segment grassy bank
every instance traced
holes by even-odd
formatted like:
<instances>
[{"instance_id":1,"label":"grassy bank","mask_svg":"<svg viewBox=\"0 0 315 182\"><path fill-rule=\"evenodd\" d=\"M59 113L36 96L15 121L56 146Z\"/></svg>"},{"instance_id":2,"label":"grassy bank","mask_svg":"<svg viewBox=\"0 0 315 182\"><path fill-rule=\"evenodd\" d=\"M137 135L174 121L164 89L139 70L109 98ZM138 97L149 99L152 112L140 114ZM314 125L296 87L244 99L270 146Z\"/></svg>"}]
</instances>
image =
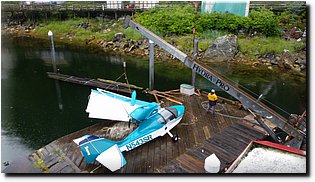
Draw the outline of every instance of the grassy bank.
<instances>
[{"instance_id":1,"label":"grassy bank","mask_svg":"<svg viewBox=\"0 0 315 182\"><path fill-rule=\"evenodd\" d=\"M47 37L47 33L49 30L53 31L55 37L64 39L68 39L72 41L85 41L93 39L105 41L109 42L113 40L115 33L124 32L127 39L138 40L145 38L140 33L132 29L133 28L123 29L122 26L123 20L117 21L104 21L96 19L77 18L64 21L51 21L47 23L41 23L33 32L33 36L43 37ZM254 38L238 37L238 43L239 49L245 58L256 60L256 54L262 55L273 51L277 54L282 52L286 49L293 53L305 46L305 42L288 41L277 37L254 37ZM193 51L193 34L186 34L184 35L175 35L164 37L166 41L177 44L178 48L186 53ZM225 31L207 30L197 35L199 39L199 49L204 52L212 42L218 37L228 34L229 33ZM89 22L89 25L86 29L78 25L84 22Z\"/></svg>"},{"instance_id":2,"label":"grassy bank","mask_svg":"<svg viewBox=\"0 0 315 182\"><path fill-rule=\"evenodd\" d=\"M71 19L64 21L50 21L47 23L42 23L34 30L33 34L36 36L40 36L42 37L47 36L47 33L50 29L56 37L71 37L72 39L82 41L90 39L97 39L107 41L111 41L116 33L123 32L126 34L126 38L129 39L138 40L143 37L136 31L130 28L126 29L122 29L122 21L115 22L113 21L104 21L96 19L92 19L88 20L87 18L77 18L75 19ZM89 27L85 28L79 25L84 22L88 22L88 26Z\"/></svg>"}]
</instances>

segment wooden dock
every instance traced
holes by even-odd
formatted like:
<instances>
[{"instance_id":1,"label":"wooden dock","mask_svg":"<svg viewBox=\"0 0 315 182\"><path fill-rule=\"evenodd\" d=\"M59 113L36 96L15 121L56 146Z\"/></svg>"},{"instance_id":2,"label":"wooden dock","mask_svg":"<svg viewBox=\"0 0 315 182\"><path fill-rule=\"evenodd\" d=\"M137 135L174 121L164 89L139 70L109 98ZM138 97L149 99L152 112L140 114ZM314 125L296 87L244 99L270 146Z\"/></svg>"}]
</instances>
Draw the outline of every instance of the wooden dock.
<instances>
[{"instance_id":1,"label":"wooden dock","mask_svg":"<svg viewBox=\"0 0 315 182\"><path fill-rule=\"evenodd\" d=\"M166 173L170 172L185 173L203 173L203 162L206 157L215 152L220 159L222 164L221 168L223 169L231 164L232 162L251 140L262 140L267 134L262 131L260 127L253 123L223 116L218 114L214 116L206 112L200 104L207 99L204 94L189 96L179 95L179 96L186 108L183 120L171 132L177 133L180 139L175 144L168 135L160 137L141 146L129 152L123 152L128 164L114 173ZM60 138L33 153L30 158L38 168L47 173L112 173L97 162L93 164L87 164L79 149L72 140L87 134L92 134L97 135L114 140L120 140L132 132L132 128L128 128L128 123L118 122L102 121L102 122ZM223 104L222 114L244 117L250 114L245 111L240 109L235 105ZM161 106L174 105L172 102L165 101Z\"/></svg>"},{"instance_id":2,"label":"wooden dock","mask_svg":"<svg viewBox=\"0 0 315 182\"><path fill-rule=\"evenodd\" d=\"M200 145L189 150L175 159L170 162L165 166L158 171L161 173L204 173L204 161L209 155L214 154L220 159L221 164L220 168L220 172L224 172L225 168L229 167L229 166L241 153L248 144L253 140L261 140L265 135L260 131L248 126L248 125L237 122L226 128L221 132L206 140Z\"/></svg>"},{"instance_id":3,"label":"wooden dock","mask_svg":"<svg viewBox=\"0 0 315 182\"><path fill-rule=\"evenodd\" d=\"M133 89L134 90L143 90L143 88L134 85L110 80L100 79L83 78L75 76L63 74L59 73L47 72L48 77L54 79L58 80L72 83L77 84L89 86L97 88L101 88L103 89L112 91L117 92L131 93Z\"/></svg>"}]
</instances>

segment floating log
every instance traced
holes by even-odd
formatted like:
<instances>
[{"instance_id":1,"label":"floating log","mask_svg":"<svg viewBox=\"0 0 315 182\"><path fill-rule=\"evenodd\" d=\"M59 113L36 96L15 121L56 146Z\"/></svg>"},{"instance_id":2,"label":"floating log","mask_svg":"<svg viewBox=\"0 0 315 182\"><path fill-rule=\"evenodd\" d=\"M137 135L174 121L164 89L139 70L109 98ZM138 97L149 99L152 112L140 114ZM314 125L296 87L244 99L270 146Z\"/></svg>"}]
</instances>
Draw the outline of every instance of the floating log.
<instances>
[{"instance_id":1,"label":"floating log","mask_svg":"<svg viewBox=\"0 0 315 182\"><path fill-rule=\"evenodd\" d=\"M63 74L57 73L47 72L49 78L52 78L57 80L66 81L72 83L89 86L96 87L108 90L122 92L127 93L131 93L131 90L142 90L142 88L134 85L118 82L109 80L101 79L82 78L74 76Z\"/></svg>"}]
</instances>

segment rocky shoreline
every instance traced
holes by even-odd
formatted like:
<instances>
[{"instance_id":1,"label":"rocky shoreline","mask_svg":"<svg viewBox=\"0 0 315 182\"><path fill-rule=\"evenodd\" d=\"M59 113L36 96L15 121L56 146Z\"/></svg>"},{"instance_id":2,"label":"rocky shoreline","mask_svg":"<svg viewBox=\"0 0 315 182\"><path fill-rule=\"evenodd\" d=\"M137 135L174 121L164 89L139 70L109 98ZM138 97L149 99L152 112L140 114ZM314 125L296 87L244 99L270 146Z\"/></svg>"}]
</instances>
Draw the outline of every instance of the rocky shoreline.
<instances>
[{"instance_id":1,"label":"rocky shoreline","mask_svg":"<svg viewBox=\"0 0 315 182\"><path fill-rule=\"evenodd\" d=\"M264 55L260 55L257 53L257 60L247 59L244 53L238 51L237 42L237 36L233 35L227 35L222 37L218 37L206 51L199 50L198 55L196 59L205 62L224 62L222 61L234 62L238 64L244 64L251 65L254 67L263 65L268 69L272 70L276 67L285 72L290 71L296 75L305 77L307 68L306 49L301 50L297 53L291 53L287 50L285 50L280 54L275 54L274 52L270 52ZM126 39L124 33L116 33L112 41L99 40L94 38L86 39L85 41L77 42L75 35L68 34L64 37L54 37L59 41L71 44L81 44L84 46L94 47L102 50L106 52L113 52L117 54L132 56L148 57L149 53L149 44L148 39L134 40ZM34 32L35 26L24 26L18 25L10 26L6 25L1 27L1 35L15 36L22 37L24 36L38 38L49 38L47 37L39 37ZM155 46L155 58L159 60L175 60L176 58L165 51L158 46ZM185 52L188 56L192 57L193 51ZM173 46L178 47L175 43L172 43Z\"/></svg>"}]
</instances>

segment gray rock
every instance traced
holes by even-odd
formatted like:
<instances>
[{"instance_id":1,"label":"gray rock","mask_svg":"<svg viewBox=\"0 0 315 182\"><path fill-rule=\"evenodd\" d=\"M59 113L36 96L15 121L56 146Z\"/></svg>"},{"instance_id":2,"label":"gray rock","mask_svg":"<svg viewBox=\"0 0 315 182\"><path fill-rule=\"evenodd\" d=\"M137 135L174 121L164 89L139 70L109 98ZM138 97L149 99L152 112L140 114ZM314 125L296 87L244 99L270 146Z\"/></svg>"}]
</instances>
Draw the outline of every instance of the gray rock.
<instances>
[{"instance_id":1,"label":"gray rock","mask_svg":"<svg viewBox=\"0 0 315 182\"><path fill-rule=\"evenodd\" d=\"M128 52L132 51L135 47L133 44L128 50Z\"/></svg>"},{"instance_id":2,"label":"gray rock","mask_svg":"<svg viewBox=\"0 0 315 182\"><path fill-rule=\"evenodd\" d=\"M117 33L114 35L113 42L119 41L125 38L125 34L123 33Z\"/></svg>"},{"instance_id":3,"label":"gray rock","mask_svg":"<svg viewBox=\"0 0 315 182\"><path fill-rule=\"evenodd\" d=\"M273 65L278 65L278 63L277 59L273 59L269 62Z\"/></svg>"},{"instance_id":4,"label":"gray rock","mask_svg":"<svg viewBox=\"0 0 315 182\"><path fill-rule=\"evenodd\" d=\"M277 61L276 58L274 51L270 52L269 52L264 55L263 58L268 60L268 62L276 62Z\"/></svg>"},{"instance_id":5,"label":"gray rock","mask_svg":"<svg viewBox=\"0 0 315 182\"><path fill-rule=\"evenodd\" d=\"M301 66L300 64L300 67L301 71L306 69L306 66L302 64Z\"/></svg>"},{"instance_id":6,"label":"gray rock","mask_svg":"<svg viewBox=\"0 0 315 182\"><path fill-rule=\"evenodd\" d=\"M128 46L128 43L124 42L121 42L120 47L124 49L125 48Z\"/></svg>"},{"instance_id":7,"label":"gray rock","mask_svg":"<svg viewBox=\"0 0 315 182\"><path fill-rule=\"evenodd\" d=\"M301 71L301 67L300 66L295 64L294 66L293 64L292 70L299 72Z\"/></svg>"},{"instance_id":8,"label":"gray rock","mask_svg":"<svg viewBox=\"0 0 315 182\"><path fill-rule=\"evenodd\" d=\"M121 47L121 43L119 42L115 42L115 47Z\"/></svg>"},{"instance_id":9,"label":"gray rock","mask_svg":"<svg viewBox=\"0 0 315 182\"><path fill-rule=\"evenodd\" d=\"M149 44L147 43L142 43L141 45L140 43L139 49L143 50L144 49L148 49L149 48Z\"/></svg>"},{"instance_id":10,"label":"gray rock","mask_svg":"<svg viewBox=\"0 0 315 182\"><path fill-rule=\"evenodd\" d=\"M284 68L289 69L293 69L294 67L292 63L287 59L284 59L284 64L283 62Z\"/></svg>"},{"instance_id":11,"label":"gray rock","mask_svg":"<svg viewBox=\"0 0 315 182\"><path fill-rule=\"evenodd\" d=\"M237 36L235 35L224 35L226 36L219 37L215 40L211 46L206 50L203 57L205 61L214 62L219 62L232 60L237 52Z\"/></svg>"},{"instance_id":12,"label":"gray rock","mask_svg":"<svg viewBox=\"0 0 315 182\"><path fill-rule=\"evenodd\" d=\"M294 62L298 64L306 65L306 60L303 60L299 58Z\"/></svg>"}]
</instances>

